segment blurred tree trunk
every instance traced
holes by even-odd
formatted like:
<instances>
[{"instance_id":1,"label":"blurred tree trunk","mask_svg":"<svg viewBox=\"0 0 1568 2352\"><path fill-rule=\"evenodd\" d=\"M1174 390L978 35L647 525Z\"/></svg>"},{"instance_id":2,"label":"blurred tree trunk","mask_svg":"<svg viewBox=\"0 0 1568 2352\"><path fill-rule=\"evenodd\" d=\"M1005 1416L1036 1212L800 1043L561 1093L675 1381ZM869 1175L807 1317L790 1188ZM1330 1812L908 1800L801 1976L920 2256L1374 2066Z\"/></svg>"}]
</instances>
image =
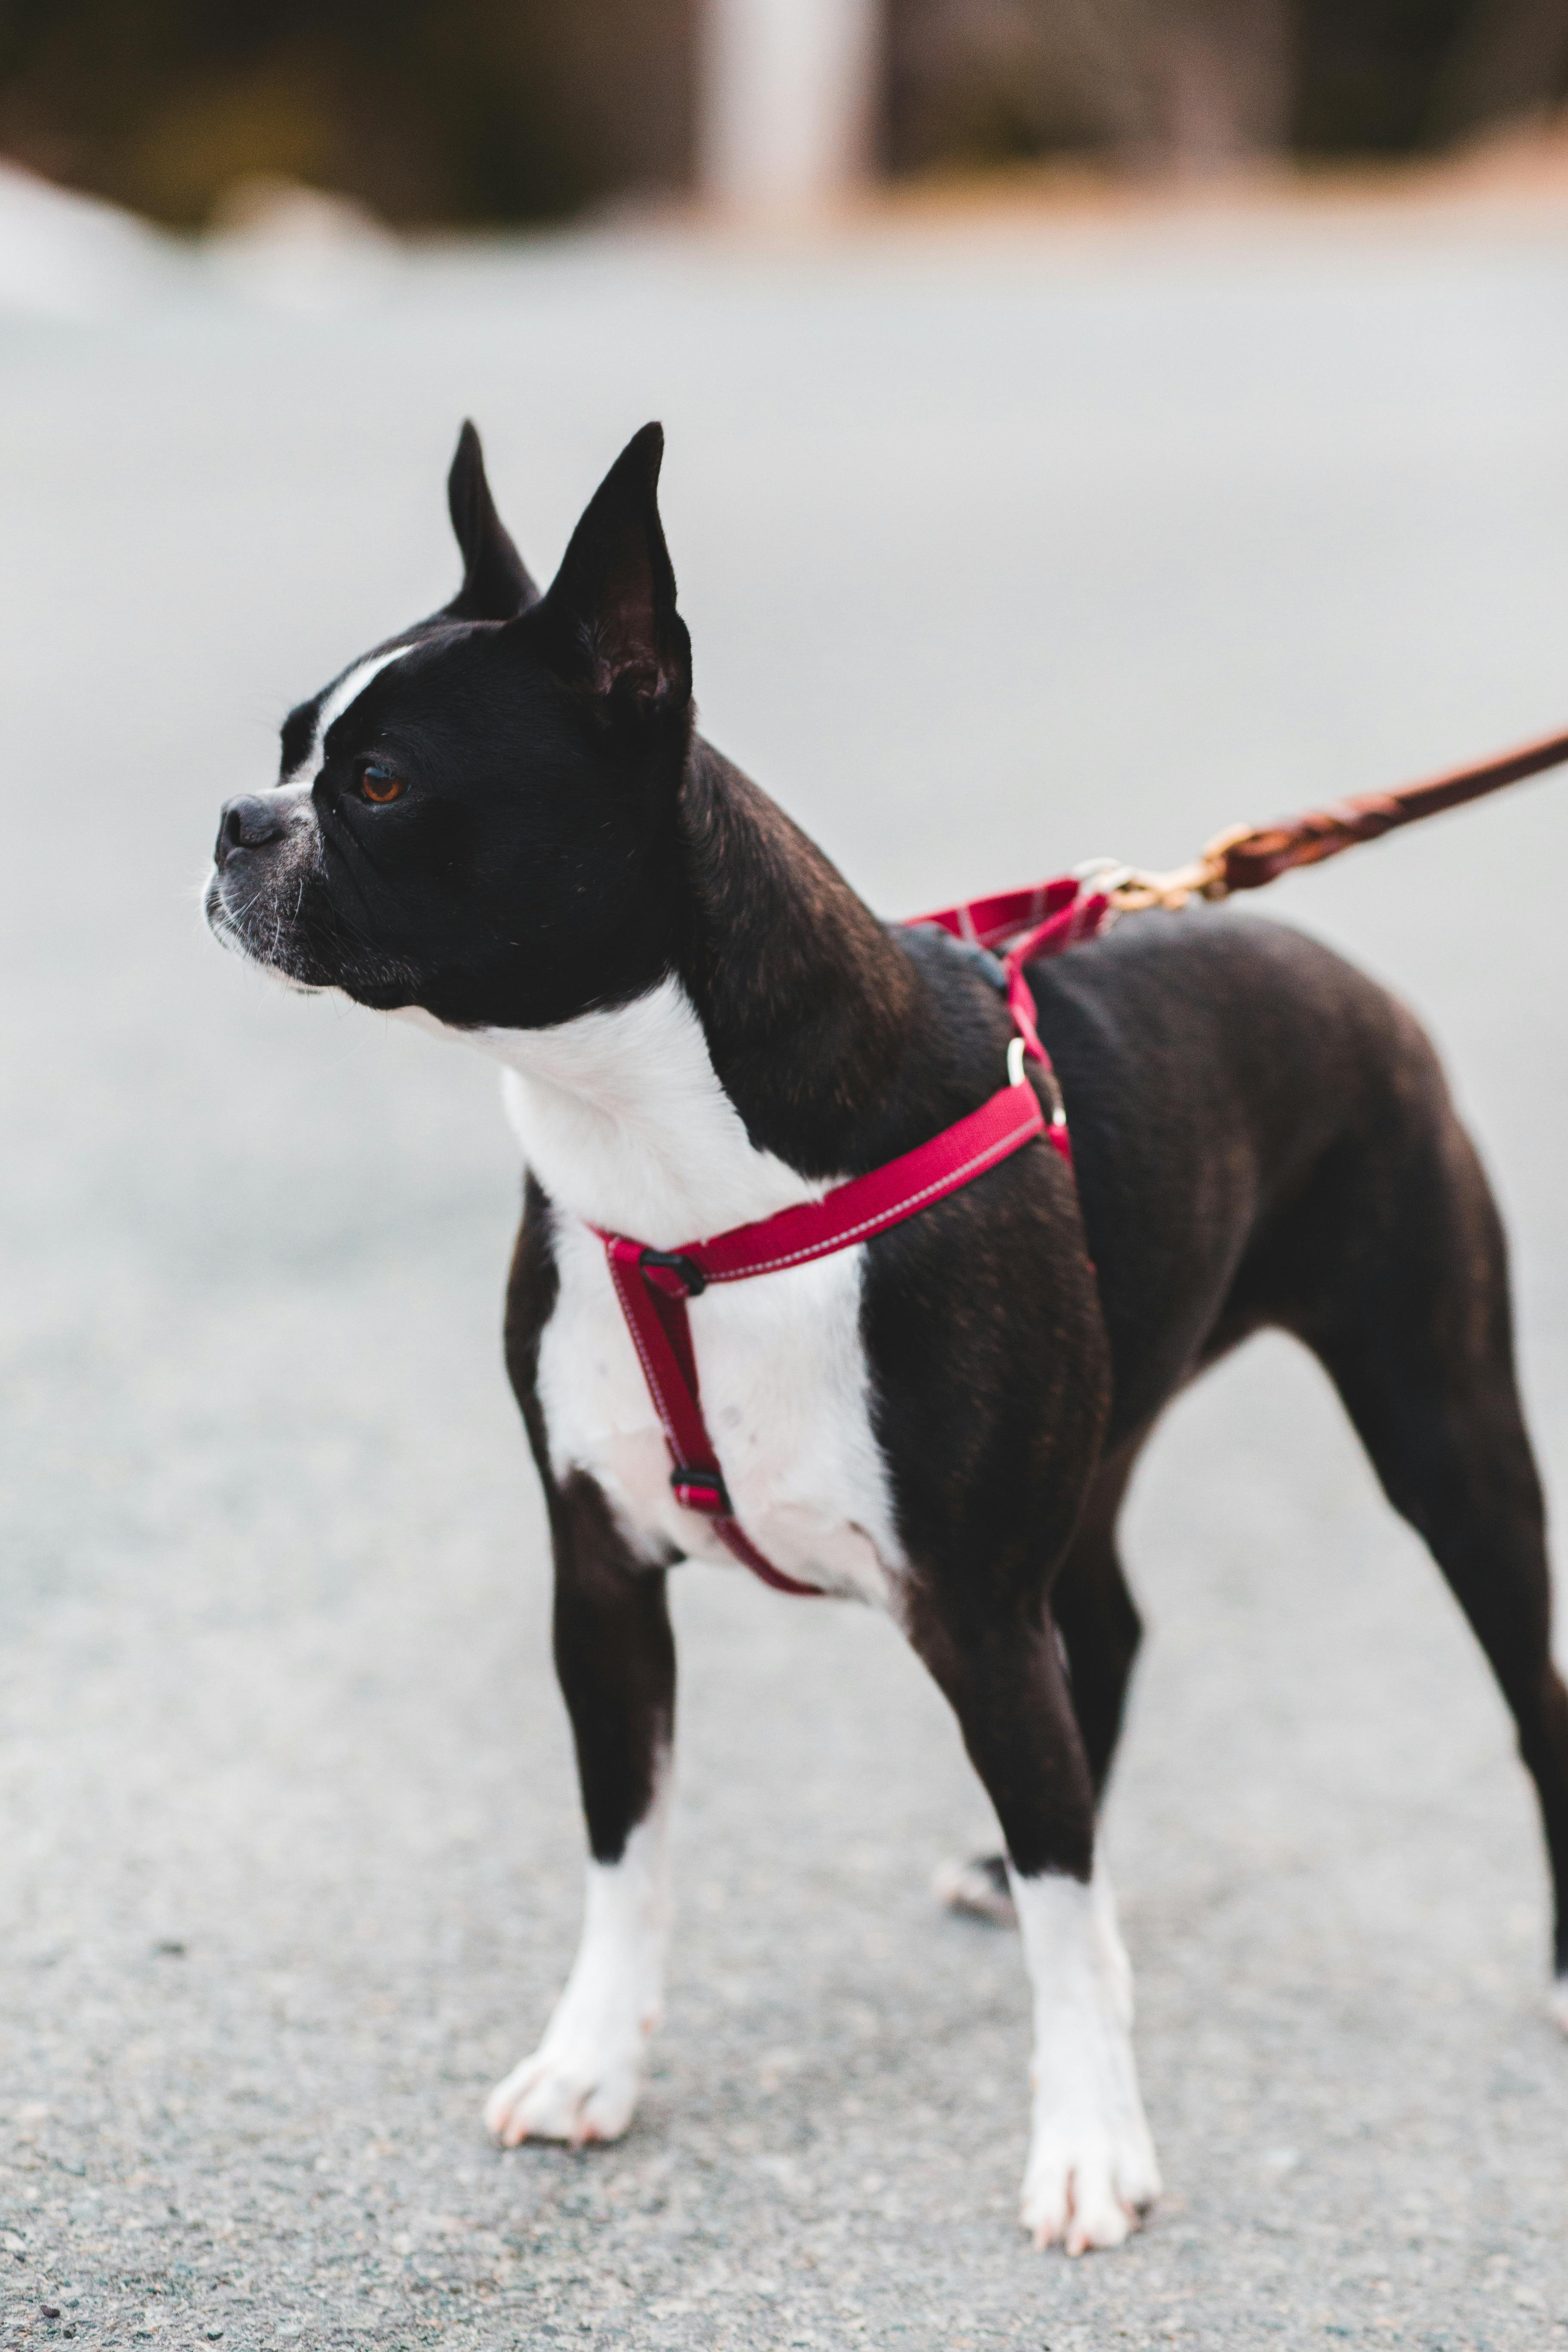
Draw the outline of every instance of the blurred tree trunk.
<instances>
[{"instance_id":1,"label":"blurred tree trunk","mask_svg":"<svg viewBox=\"0 0 1568 2352\"><path fill-rule=\"evenodd\" d=\"M864 177L868 163L881 25L880 0L705 0L701 33L700 172L701 184L712 200L731 209L795 210L831 202Z\"/></svg>"}]
</instances>

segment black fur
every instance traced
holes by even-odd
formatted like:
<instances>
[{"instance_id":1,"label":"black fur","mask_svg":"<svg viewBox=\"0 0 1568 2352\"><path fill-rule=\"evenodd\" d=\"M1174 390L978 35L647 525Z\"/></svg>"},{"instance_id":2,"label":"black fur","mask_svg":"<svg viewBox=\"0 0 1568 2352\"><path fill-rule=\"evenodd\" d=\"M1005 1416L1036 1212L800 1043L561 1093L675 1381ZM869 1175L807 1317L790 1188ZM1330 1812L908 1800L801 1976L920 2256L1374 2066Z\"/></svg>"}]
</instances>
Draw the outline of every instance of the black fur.
<instances>
[{"instance_id":1,"label":"black fur","mask_svg":"<svg viewBox=\"0 0 1568 2352\"><path fill-rule=\"evenodd\" d=\"M539 601L540 593L497 512L486 477L479 436L471 422L464 422L447 484L452 526L464 559L465 577L458 593L443 608L442 618L463 621L507 621Z\"/></svg>"},{"instance_id":2,"label":"black fur","mask_svg":"<svg viewBox=\"0 0 1568 2352\"><path fill-rule=\"evenodd\" d=\"M1077 1177L1041 1142L869 1244L862 1319L883 1446L911 1574L910 1635L952 1705L1019 1871L1086 1873L1140 1628L1116 1556L1116 1515L1136 1454L1169 1399L1201 1369L1264 1324L1296 1332L1334 1379L1392 1501L1426 1538L1494 1665L1540 1793L1557 1885L1561 1965L1568 1852L1568 1698L1552 1664L1541 1496L1514 1384L1504 1244L1485 1181L1421 1030L1384 992L1326 950L1277 925L1198 909L1138 918L1032 975L1072 1129ZM653 426L634 439L587 509L552 586L541 598L497 519L470 426L452 471L452 512L466 562L462 592L329 729L311 793L321 836L319 867L289 869L287 830L260 799L226 811L211 902L221 931L297 980L384 1006L416 1003L453 1024L550 1025L679 975L702 1023L715 1070L753 1140L808 1177L857 1173L910 1148L973 1108L999 1085L1010 1024L984 963L936 933L885 928L781 812L692 730L689 646L655 503L660 438ZM508 1296L508 1360L549 1497L557 1565L556 1654L576 1737L594 1853L613 1860L643 1811L673 1708L674 1668L662 1572L637 1567L591 1480L553 1481L533 1381L539 1339L555 1301L549 1202L532 1194ZM318 698L285 727L285 774L312 742ZM407 784L390 806L363 797L366 762Z\"/></svg>"}]
</instances>

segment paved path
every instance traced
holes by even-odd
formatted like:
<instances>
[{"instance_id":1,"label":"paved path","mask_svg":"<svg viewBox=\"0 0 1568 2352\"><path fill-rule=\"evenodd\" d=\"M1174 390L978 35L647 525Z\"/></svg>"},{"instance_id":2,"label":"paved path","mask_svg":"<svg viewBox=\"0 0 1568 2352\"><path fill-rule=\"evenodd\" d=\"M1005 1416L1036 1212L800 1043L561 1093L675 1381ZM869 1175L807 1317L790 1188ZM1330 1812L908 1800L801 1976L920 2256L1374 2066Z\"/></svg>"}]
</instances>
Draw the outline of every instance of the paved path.
<instances>
[{"instance_id":1,"label":"paved path","mask_svg":"<svg viewBox=\"0 0 1568 2352\"><path fill-rule=\"evenodd\" d=\"M4 597L4 1501L0 2299L13 2339L102 2344L794 2347L1542 2346L1568 2326L1568 2053L1543 2024L1543 1868L1500 1705L1435 1573L1379 1499L1315 1368L1280 1342L1257 1345L1175 1412L1133 1498L1130 1550L1152 1629L1110 1834L1140 1990L1141 2063L1171 2194L1134 2248L1078 2264L1029 2252L1012 2220L1025 2138L1026 1993L1013 1940L933 1913L931 1867L984 1832L984 1809L942 1706L886 1626L696 1570L678 1580L684 1705L675 1978L654 2081L633 2136L611 2152L488 2149L479 2102L542 2023L575 1936L579 1843L566 1736L549 1667L542 1523L498 1360L498 1301L518 1181L486 1068L356 1013L276 994L204 942L193 894L221 796L266 774L279 713L366 643L450 591L440 479L459 415L477 414L525 551L547 567L599 469L648 414L669 425L667 508L710 730L784 798L889 910L1029 876L1102 848L1173 859L1224 821L1387 780L1562 719L1568 704L1568 214L909 230L771 253L624 236L425 260L363 309L282 317L195 285L112 325L0 333ZM1278 909L1347 943L1431 1016L1501 1186L1517 1245L1526 1378L1550 1483L1568 1483L1567 784L1550 782L1279 891Z\"/></svg>"}]
</instances>

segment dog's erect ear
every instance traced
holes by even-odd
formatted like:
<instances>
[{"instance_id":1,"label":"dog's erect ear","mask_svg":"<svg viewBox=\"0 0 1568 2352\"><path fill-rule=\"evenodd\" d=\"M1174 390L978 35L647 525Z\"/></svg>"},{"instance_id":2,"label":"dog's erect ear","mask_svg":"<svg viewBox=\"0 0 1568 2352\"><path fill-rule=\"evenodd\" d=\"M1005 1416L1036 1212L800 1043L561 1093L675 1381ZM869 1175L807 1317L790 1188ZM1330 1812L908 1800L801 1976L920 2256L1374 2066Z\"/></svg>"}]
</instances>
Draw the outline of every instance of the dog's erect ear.
<instances>
[{"instance_id":1,"label":"dog's erect ear","mask_svg":"<svg viewBox=\"0 0 1568 2352\"><path fill-rule=\"evenodd\" d=\"M658 509L657 488L664 446L662 427L655 422L637 434L612 467L579 521L539 614L547 655L561 675L605 698L605 709L649 719L665 718L684 709L690 697L690 638L676 607L676 585Z\"/></svg>"},{"instance_id":2,"label":"dog's erect ear","mask_svg":"<svg viewBox=\"0 0 1568 2352\"><path fill-rule=\"evenodd\" d=\"M445 616L460 620L509 621L540 601L540 593L498 515L486 477L479 437L471 421L464 422L448 477L447 494L452 523L465 562L462 590L443 610Z\"/></svg>"}]
</instances>

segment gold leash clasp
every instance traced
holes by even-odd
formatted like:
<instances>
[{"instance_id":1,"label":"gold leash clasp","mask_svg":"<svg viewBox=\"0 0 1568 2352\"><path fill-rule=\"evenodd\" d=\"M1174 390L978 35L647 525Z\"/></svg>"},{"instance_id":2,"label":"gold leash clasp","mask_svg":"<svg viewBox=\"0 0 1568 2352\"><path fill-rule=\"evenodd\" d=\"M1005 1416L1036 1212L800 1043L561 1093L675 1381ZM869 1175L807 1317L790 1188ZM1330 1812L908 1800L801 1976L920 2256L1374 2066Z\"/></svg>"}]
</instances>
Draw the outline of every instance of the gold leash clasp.
<instances>
[{"instance_id":1,"label":"gold leash clasp","mask_svg":"<svg viewBox=\"0 0 1568 2352\"><path fill-rule=\"evenodd\" d=\"M1179 912L1194 896L1214 900L1228 896L1230 886L1226 875L1228 851L1256 831L1252 825L1238 824L1216 835L1193 862L1167 871L1140 869L1109 860L1095 860L1075 870L1090 887L1103 892L1118 915L1158 908Z\"/></svg>"}]
</instances>

